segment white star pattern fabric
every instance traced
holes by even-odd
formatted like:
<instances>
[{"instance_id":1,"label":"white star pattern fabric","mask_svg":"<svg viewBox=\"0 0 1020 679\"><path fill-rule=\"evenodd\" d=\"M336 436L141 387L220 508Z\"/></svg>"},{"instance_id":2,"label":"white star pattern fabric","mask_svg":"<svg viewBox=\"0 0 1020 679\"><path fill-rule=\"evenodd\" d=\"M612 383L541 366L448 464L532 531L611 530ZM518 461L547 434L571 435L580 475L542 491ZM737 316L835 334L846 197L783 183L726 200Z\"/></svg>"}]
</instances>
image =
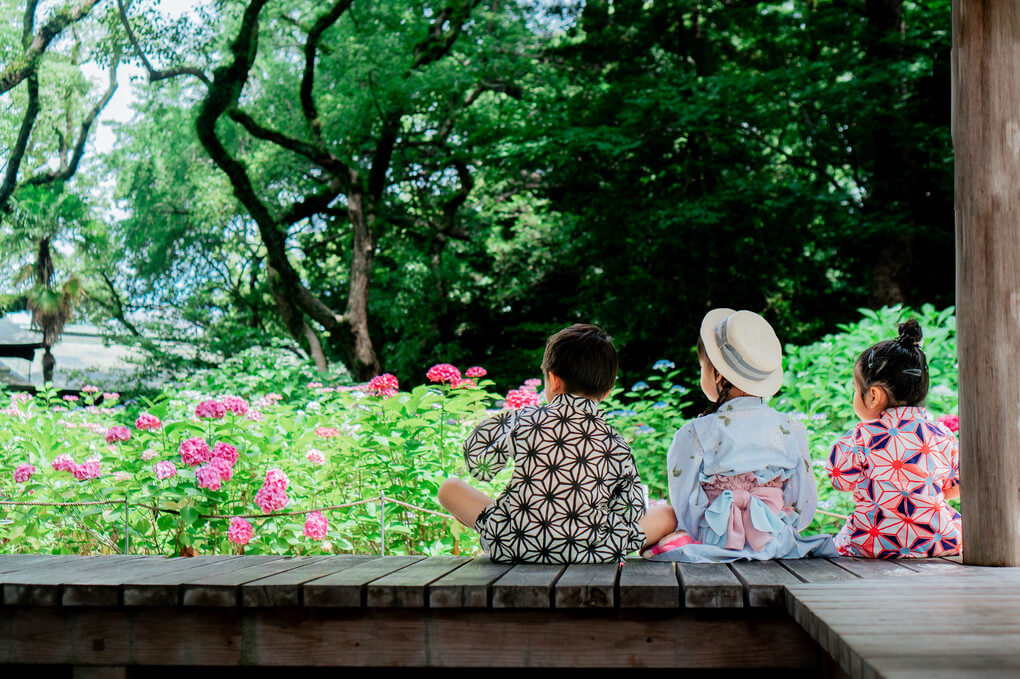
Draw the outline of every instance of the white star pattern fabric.
<instances>
[{"instance_id":1,"label":"white star pattern fabric","mask_svg":"<svg viewBox=\"0 0 1020 679\"><path fill-rule=\"evenodd\" d=\"M478 426L464 444L465 459L472 476L486 482L513 460L513 476L502 494L480 514L475 526L492 561L502 563L613 563L643 546L644 534L637 522L645 513L644 492L629 445L607 424L595 401L574 394L561 394L546 405L528 407L499 414Z\"/></svg>"}]
</instances>

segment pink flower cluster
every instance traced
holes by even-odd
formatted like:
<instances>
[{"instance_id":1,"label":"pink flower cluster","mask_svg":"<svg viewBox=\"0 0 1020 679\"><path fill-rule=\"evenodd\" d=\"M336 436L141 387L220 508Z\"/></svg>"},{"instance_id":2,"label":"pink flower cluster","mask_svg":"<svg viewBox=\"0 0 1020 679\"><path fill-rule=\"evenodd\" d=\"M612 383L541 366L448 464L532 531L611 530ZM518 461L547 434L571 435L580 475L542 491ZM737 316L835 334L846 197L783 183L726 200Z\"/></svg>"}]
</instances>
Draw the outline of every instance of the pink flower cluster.
<instances>
[{"instance_id":1,"label":"pink flower cluster","mask_svg":"<svg viewBox=\"0 0 1020 679\"><path fill-rule=\"evenodd\" d=\"M246 415L246 420L260 422L264 419L261 411L254 409L250 409Z\"/></svg>"},{"instance_id":2,"label":"pink flower cluster","mask_svg":"<svg viewBox=\"0 0 1020 679\"><path fill-rule=\"evenodd\" d=\"M101 461L94 459L86 461L79 465L77 465L71 471L75 478L81 481L91 479L98 478L101 472Z\"/></svg>"},{"instance_id":3,"label":"pink flower cluster","mask_svg":"<svg viewBox=\"0 0 1020 679\"><path fill-rule=\"evenodd\" d=\"M959 417L955 415L944 415L937 418L937 422L956 434L959 430Z\"/></svg>"},{"instance_id":4,"label":"pink flower cluster","mask_svg":"<svg viewBox=\"0 0 1020 679\"><path fill-rule=\"evenodd\" d=\"M262 397L256 402L256 407L263 408L274 406L279 401L283 399L282 395L274 393L270 393Z\"/></svg>"},{"instance_id":5,"label":"pink flower cluster","mask_svg":"<svg viewBox=\"0 0 1020 679\"><path fill-rule=\"evenodd\" d=\"M76 464L70 456L66 454L59 454L51 463L52 468L56 471L65 471L71 473L77 480L86 480L96 478L101 474L101 462L96 459L91 459L81 464Z\"/></svg>"},{"instance_id":6,"label":"pink flower cluster","mask_svg":"<svg viewBox=\"0 0 1020 679\"><path fill-rule=\"evenodd\" d=\"M106 433L105 440L109 445L120 441L126 441L131 438L131 434L127 427L118 425L110 428Z\"/></svg>"},{"instance_id":7,"label":"pink flower cluster","mask_svg":"<svg viewBox=\"0 0 1020 679\"><path fill-rule=\"evenodd\" d=\"M253 537L253 529L251 525L247 520L237 517L233 517L230 522L228 533L228 539L235 544L244 545L248 543Z\"/></svg>"},{"instance_id":8,"label":"pink flower cluster","mask_svg":"<svg viewBox=\"0 0 1020 679\"><path fill-rule=\"evenodd\" d=\"M287 506L289 499L286 492L289 481L285 474L279 468L270 468L267 472L263 485L255 495L255 502L264 513L271 513L282 509Z\"/></svg>"},{"instance_id":9,"label":"pink flower cluster","mask_svg":"<svg viewBox=\"0 0 1020 679\"><path fill-rule=\"evenodd\" d=\"M162 480L176 476L177 472L176 466L171 461L160 461L155 464L154 469L158 480Z\"/></svg>"},{"instance_id":10,"label":"pink flower cluster","mask_svg":"<svg viewBox=\"0 0 1020 679\"><path fill-rule=\"evenodd\" d=\"M200 437L191 437L181 442L179 446L179 451L184 464L190 466L198 466L208 461L211 457L211 450L205 440Z\"/></svg>"},{"instance_id":11,"label":"pink flower cluster","mask_svg":"<svg viewBox=\"0 0 1020 679\"><path fill-rule=\"evenodd\" d=\"M26 392L17 392L12 394L11 398L16 402L24 404L29 402L33 400L33 396Z\"/></svg>"},{"instance_id":12,"label":"pink flower cluster","mask_svg":"<svg viewBox=\"0 0 1020 679\"><path fill-rule=\"evenodd\" d=\"M325 438L331 438L340 436L340 432L338 429L331 427L320 427L315 429L315 433L319 436Z\"/></svg>"},{"instance_id":13,"label":"pink flower cluster","mask_svg":"<svg viewBox=\"0 0 1020 679\"><path fill-rule=\"evenodd\" d=\"M161 428L162 424L161 420L157 417L148 413L143 413L136 419L135 424L136 428L140 430L157 430Z\"/></svg>"},{"instance_id":14,"label":"pink flower cluster","mask_svg":"<svg viewBox=\"0 0 1020 679\"><path fill-rule=\"evenodd\" d=\"M83 393L90 394L95 394L101 391L97 386L93 385L84 385L81 390Z\"/></svg>"},{"instance_id":15,"label":"pink flower cluster","mask_svg":"<svg viewBox=\"0 0 1020 679\"><path fill-rule=\"evenodd\" d=\"M227 411L226 407L222 402L214 400L207 400L199 403L195 410L196 417L206 419L222 419L225 415Z\"/></svg>"},{"instance_id":16,"label":"pink flower cluster","mask_svg":"<svg viewBox=\"0 0 1020 679\"><path fill-rule=\"evenodd\" d=\"M326 538L328 530L328 519L320 512L317 511L308 513L303 529L303 534L307 537L317 540L322 540Z\"/></svg>"},{"instance_id":17,"label":"pink flower cluster","mask_svg":"<svg viewBox=\"0 0 1020 679\"><path fill-rule=\"evenodd\" d=\"M373 392L380 396L388 398L396 395L399 384L397 379L393 374L385 373L372 378L365 387L367 391Z\"/></svg>"},{"instance_id":18,"label":"pink flower cluster","mask_svg":"<svg viewBox=\"0 0 1020 679\"><path fill-rule=\"evenodd\" d=\"M249 409L248 403L242 398L235 396L227 396L220 401L226 410L238 416L245 415Z\"/></svg>"},{"instance_id":19,"label":"pink flower cluster","mask_svg":"<svg viewBox=\"0 0 1020 679\"><path fill-rule=\"evenodd\" d=\"M528 389L521 389L517 390L510 390L506 397L506 406L511 409L518 409L530 406L534 406L539 404L540 400L536 391Z\"/></svg>"},{"instance_id":20,"label":"pink flower cluster","mask_svg":"<svg viewBox=\"0 0 1020 679\"><path fill-rule=\"evenodd\" d=\"M312 382L307 383L307 388L312 389L319 389L323 387L323 383L314 381Z\"/></svg>"},{"instance_id":21,"label":"pink flower cluster","mask_svg":"<svg viewBox=\"0 0 1020 679\"><path fill-rule=\"evenodd\" d=\"M321 466L325 463L325 459L324 454L320 451L315 449L311 449L306 455L306 459L311 463L317 466Z\"/></svg>"},{"instance_id":22,"label":"pink flower cluster","mask_svg":"<svg viewBox=\"0 0 1020 679\"><path fill-rule=\"evenodd\" d=\"M542 380L538 378L532 378L525 381L522 388L528 389L533 391L537 391L538 387L542 384Z\"/></svg>"},{"instance_id":23,"label":"pink flower cluster","mask_svg":"<svg viewBox=\"0 0 1020 679\"><path fill-rule=\"evenodd\" d=\"M69 402L75 402L79 400L77 395L65 395L63 397L62 395L62 400Z\"/></svg>"},{"instance_id":24,"label":"pink flower cluster","mask_svg":"<svg viewBox=\"0 0 1020 679\"><path fill-rule=\"evenodd\" d=\"M18 465L14 473L14 480L18 483L26 483L36 471L36 466L27 463Z\"/></svg>"},{"instance_id":25,"label":"pink flower cluster","mask_svg":"<svg viewBox=\"0 0 1020 679\"><path fill-rule=\"evenodd\" d=\"M484 368L477 366L468 368L465 372L465 376L469 378L481 378L487 376L487 372Z\"/></svg>"},{"instance_id":26,"label":"pink flower cluster","mask_svg":"<svg viewBox=\"0 0 1020 679\"><path fill-rule=\"evenodd\" d=\"M435 364L427 371L426 376L429 381L437 383L444 383L455 384L461 380L461 373L456 367L450 364Z\"/></svg>"},{"instance_id":27,"label":"pink flower cluster","mask_svg":"<svg viewBox=\"0 0 1020 679\"><path fill-rule=\"evenodd\" d=\"M222 482L231 480L233 474L233 466L237 462L239 455L237 448L227 443L217 442L211 451L207 451L209 446L202 441L208 454L205 460L206 464L197 468L195 472L199 487L214 490L220 490Z\"/></svg>"}]
</instances>

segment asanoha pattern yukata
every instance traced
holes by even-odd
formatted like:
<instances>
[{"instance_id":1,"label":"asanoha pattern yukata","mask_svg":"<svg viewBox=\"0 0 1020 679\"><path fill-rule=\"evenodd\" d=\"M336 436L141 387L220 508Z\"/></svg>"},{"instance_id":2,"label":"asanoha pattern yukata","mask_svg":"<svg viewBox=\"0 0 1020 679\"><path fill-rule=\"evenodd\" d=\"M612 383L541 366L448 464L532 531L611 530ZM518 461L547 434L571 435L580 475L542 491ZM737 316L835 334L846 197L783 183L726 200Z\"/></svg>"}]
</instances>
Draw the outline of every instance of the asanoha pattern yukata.
<instances>
[{"instance_id":1,"label":"asanoha pattern yukata","mask_svg":"<svg viewBox=\"0 0 1020 679\"><path fill-rule=\"evenodd\" d=\"M934 421L926 409L919 407L901 407L884 410L878 419L859 423L833 446L826 468L836 489L853 492L855 510L837 536L836 545L842 555L875 558L930 557L958 554L961 546L961 517L946 501L944 492L959 484L959 450L956 438L949 430Z\"/></svg>"},{"instance_id":2,"label":"asanoha pattern yukata","mask_svg":"<svg viewBox=\"0 0 1020 679\"><path fill-rule=\"evenodd\" d=\"M463 454L473 477L487 482L512 459L514 466L511 480L497 500L482 511L475 524L483 547L493 561L505 563L612 563L643 546L644 534L637 522L645 513L644 492L629 445L607 424L595 401L571 394L561 394L545 405L527 407L501 414L482 423L466 440Z\"/></svg>"},{"instance_id":3,"label":"asanoha pattern yukata","mask_svg":"<svg viewBox=\"0 0 1020 679\"><path fill-rule=\"evenodd\" d=\"M700 544L688 544L652 557L657 561L724 562L745 559L799 558L806 556L837 556L830 536L803 537L798 534L812 521L817 505L817 492L808 449L806 433L802 425L766 405L760 397L731 398L715 413L692 420L677 432L667 455L669 497L678 520L678 528L686 531Z\"/></svg>"}]
</instances>

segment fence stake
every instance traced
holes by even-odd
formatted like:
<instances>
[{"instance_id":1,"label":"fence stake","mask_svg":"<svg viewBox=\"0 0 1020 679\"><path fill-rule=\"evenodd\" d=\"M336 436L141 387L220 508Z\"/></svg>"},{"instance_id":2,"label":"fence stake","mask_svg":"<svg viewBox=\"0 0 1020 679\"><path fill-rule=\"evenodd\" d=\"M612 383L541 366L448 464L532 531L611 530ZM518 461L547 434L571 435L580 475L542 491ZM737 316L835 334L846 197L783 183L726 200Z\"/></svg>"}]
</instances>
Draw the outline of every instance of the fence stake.
<instances>
[{"instance_id":1,"label":"fence stake","mask_svg":"<svg viewBox=\"0 0 1020 679\"><path fill-rule=\"evenodd\" d=\"M124 554L130 554L130 537L129 514L130 505L128 497L125 497L124 504L124 519L125 541Z\"/></svg>"},{"instance_id":2,"label":"fence stake","mask_svg":"<svg viewBox=\"0 0 1020 679\"><path fill-rule=\"evenodd\" d=\"M381 555L385 555L386 548L385 517L385 494L380 493L379 499L380 501L380 523L381 545Z\"/></svg>"}]
</instances>

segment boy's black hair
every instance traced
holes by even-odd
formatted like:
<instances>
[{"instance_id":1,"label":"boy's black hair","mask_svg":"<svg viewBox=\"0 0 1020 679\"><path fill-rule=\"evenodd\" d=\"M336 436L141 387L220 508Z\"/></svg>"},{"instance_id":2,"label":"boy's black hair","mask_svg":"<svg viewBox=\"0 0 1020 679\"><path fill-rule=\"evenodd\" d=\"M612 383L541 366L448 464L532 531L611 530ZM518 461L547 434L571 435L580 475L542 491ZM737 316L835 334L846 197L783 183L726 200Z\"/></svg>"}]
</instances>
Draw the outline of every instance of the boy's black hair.
<instances>
[{"instance_id":1,"label":"boy's black hair","mask_svg":"<svg viewBox=\"0 0 1020 679\"><path fill-rule=\"evenodd\" d=\"M882 341L866 349L857 359L854 369L854 378L862 392L875 385L883 387L889 395L890 407L923 405L929 389L929 376L926 357L921 347L923 332L917 320L911 319L898 326L899 335L896 339Z\"/></svg>"},{"instance_id":2,"label":"boy's black hair","mask_svg":"<svg viewBox=\"0 0 1020 679\"><path fill-rule=\"evenodd\" d=\"M611 337L599 327L586 324L575 324L552 335L547 342L541 367L545 374L554 373L563 381L565 392L598 398L610 391L614 385L618 369L618 356Z\"/></svg>"}]
</instances>

